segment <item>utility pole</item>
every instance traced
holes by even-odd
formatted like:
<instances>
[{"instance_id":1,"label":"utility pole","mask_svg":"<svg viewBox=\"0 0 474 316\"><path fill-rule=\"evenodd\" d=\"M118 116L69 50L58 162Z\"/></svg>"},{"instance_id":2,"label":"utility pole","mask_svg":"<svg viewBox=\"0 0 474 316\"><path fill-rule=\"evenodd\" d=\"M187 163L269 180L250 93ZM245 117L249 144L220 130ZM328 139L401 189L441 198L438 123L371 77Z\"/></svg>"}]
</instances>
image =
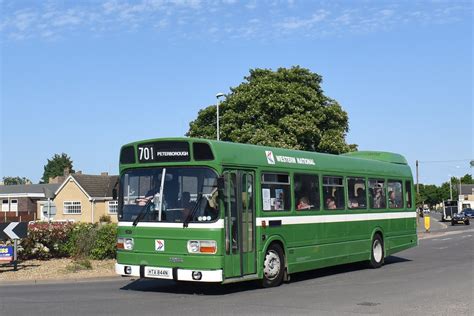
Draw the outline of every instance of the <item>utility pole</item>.
<instances>
[{"instance_id":1,"label":"utility pole","mask_svg":"<svg viewBox=\"0 0 474 316\"><path fill-rule=\"evenodd\" d=\"M420 161L416 160L416 184L417 194L419 194L419 162Z\"/></svg>"},{"instance_id":2,"label":"utility pole","mask_svg":"<svg viewBox=\"0 0 474 316\"><path fill-rule=\"evenodd\" d=\"M450 178L450 200L452 201L453 200L452 191L452 186L451 175Z\"/></svg>"},{"instance_id":3,"label":"utility pole","mask_svg":"<svg viewBox=\"0 0 474 316\"><path fill-rule=\"evenodd\" d=\"M458 198L461 194L462 196L462 194L461 187L462 189L461 182L462 180L460 179L462 179L460 175L459 180L459 187Z\"/></svg>"}]
</instances>

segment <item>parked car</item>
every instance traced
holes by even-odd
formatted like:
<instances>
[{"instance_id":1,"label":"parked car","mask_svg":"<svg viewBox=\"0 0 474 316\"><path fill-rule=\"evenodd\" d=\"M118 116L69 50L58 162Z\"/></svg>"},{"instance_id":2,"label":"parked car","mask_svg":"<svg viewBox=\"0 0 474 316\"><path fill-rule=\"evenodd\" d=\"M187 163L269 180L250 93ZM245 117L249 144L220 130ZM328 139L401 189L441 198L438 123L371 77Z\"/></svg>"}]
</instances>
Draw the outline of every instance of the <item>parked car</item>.
<instances>
[{"instance_id":1,"label":"parked car","mask_svg":"<svg viewBox=\"0 0 474 316\"><path fill-rule=\"evenodd\" d=\"M472 208L469 208L465 209L462 211L469 219L473 219L474 217L474 210Z\"/></svg>"},{"instance_id":2,"label":"parked car","mask_svg":"<svg viewBox=\"0 0 474 316\"><path fill-rule=\"evenodd\" d=\"M462 212L454 214L451 221L452 226L456 225L454 224L462 223L466 225L470 225L469 217L465 214L465 211L462 211Z\"/></svg>"}]
</instances>

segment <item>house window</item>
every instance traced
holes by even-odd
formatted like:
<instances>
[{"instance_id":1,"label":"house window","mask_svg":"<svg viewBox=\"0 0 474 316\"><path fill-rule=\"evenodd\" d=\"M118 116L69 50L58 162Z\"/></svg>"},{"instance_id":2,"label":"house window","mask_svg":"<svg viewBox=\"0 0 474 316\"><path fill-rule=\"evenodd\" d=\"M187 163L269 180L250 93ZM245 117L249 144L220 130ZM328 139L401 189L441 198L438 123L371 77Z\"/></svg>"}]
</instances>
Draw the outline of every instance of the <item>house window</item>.
<instances>
[{"instance_id":1,"label":"house window","mask_svg":"<svg viewBox=\"0 0 474 316\"><path fill-rule=\"evenodd\" d=\"M10 211L13 212L17 212L18 210L18 200L16 199L12 199L10 203Z\"/></svg>"},{"instance_id":2,"label":"house window","mask_svg":"<svg viewBox=\"0 0 474 316\"><path fill-rule=\"evenodd\" d=\"M2 212L8 212L9 210L9 203L8 199L3 199L2 202Z\"/></svg>"},{"instance_id":3,"label":"house window","mask_svg":"<svg viewBox=\"0 0 474 316\"><path fill-rule=\"evenodd\" d=\"M108 213L111 214L117 214L118 202L119 201L114 200L112 201L108 201Z\"/></svg>"},{"instance_id":4,"label":"house window","mask_svg":"<svg viewBox=\"0 0 474 316\"><path fill-rule=\"evenodd\" d=\"M63 205L64 207L64 214L81 214L81 202L79 201L65 201Z\"/></svg>"}]
</instances>

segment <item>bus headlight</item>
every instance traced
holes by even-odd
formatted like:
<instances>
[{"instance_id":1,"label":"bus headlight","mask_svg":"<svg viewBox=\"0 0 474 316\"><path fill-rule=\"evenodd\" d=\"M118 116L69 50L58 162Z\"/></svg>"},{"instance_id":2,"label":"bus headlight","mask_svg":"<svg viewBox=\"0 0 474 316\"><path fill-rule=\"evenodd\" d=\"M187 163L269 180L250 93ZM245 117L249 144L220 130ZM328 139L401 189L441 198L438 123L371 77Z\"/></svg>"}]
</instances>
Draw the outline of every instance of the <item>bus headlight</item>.
<instances>
[{"instance_id":1,"label":"bus headlight","mask_svg":"<svg viewBox=\"0 0 474 316\"><path fill-rule=\"evenodd\" d=\"M188 252L193 253L198 253L199 251L199 241L188 241Z\"/></svg>"},{"instance_id":2,"label":"bus headlight","mask_svg":"<svg viewBox=\"0 0 474 316\"><path fill-rule=\"evenodd\" d=\"M216 241L208 240L190 240L192 241L188 241L187 248L189 253L199 253L214 254L217 252L217 248Z\"/></svg>"},{"instance_id":3,"label":"bus headlight","mask_svg":"<svg viewBox=\"0 0 474 316\"><path fill-rule=\"evenodd\" d=\"M117 241L116 248L119 249L129 250L133 250L134 245L134 241L133 238L118 238Z\"/></svg>"}]
</instances>

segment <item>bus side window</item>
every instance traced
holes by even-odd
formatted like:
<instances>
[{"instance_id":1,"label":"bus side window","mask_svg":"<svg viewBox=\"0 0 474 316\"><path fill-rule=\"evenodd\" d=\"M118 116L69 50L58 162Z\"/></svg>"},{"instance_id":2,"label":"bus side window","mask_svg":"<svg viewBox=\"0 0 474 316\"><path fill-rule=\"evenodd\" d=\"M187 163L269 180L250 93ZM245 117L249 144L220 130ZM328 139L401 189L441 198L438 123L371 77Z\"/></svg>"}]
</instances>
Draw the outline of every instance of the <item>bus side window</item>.
<instances>
[{"instance_id":1,"label":"bus side window","mask_svg":"<svg viewBox=\"0 0 474 316\"><path fill-rule=\"evenodd\" d=\"M373 209L378 209L385 208L386 206L385 182L383 179L382 179L369 179L369 196L370 208Z\"/></svg>"},{"instance_id":2,"label":"bus side window","mask_svg":"<svg viewBox=\"0 0 474 316\"><path fill-rule=\"evenodd\" d=\"M317 175L301 174L295 174L294 179L295 209L298 210L319 210L320 208L319 179Z\"/></svg>"},{"instance_id":3,"label":"bus side window","mask_svg":"<svg viewBox=\"0 0 474 316\"><path fill-rule=\"evenodd\" d=\"M411 181L406 181L405 184L405 190L406 202L407 208L411 208L412 206L412 200L411 185Z\"/></svg>"},{"instance_id":4,"label":"bus side window","mask_svg":"<svg viewBox=\"0 0 474 316\"><path fill-rule=\"evenodd\" d=\"M389 180L388 183L388 192L389 204L389 208L395 209L404 207L403 206L402 184L402 181L394 180Z\"/></svg>"},{"instance_id":5,"label":"bus side window","mask_svg":"<svg viewBox=\"0 0 474 316\"><path fill-rule=\"evenodd\" d=\"M343 177L329 176L323 176L323 194L325 209L327 210L344 209L344 190Z\"/></svg>"},{"instance_id":6,"label":"bus side window","mask_svg":"<svg viewBox=\"0 0 474 316\"><path fill-rule=\"evenodd\" d=\"M348 202L348 209L367 209L366 196L366 184L364 178L347 178L348 196L349 197Z\"/></svg>"},{"instance_id":7,"label":"bus side window","mask_svg":"<svg viewBox=\"0 0 474 316\"><path fill-rule=\"evenodd\" d=\"M264 173L262 175L262 209L265 211L287 211L291 210L290 178L288 174Z\"/></svg>"}]
</instances>

